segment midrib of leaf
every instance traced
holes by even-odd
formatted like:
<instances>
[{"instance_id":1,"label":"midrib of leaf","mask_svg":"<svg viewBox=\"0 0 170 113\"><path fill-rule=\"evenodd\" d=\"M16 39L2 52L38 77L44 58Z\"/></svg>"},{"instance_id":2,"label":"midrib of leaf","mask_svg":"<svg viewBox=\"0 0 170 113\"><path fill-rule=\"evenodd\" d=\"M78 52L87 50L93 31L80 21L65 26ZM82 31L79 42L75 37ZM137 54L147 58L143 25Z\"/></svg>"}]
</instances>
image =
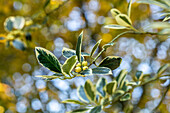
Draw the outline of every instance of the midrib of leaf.
<instances>
[{"instance_id":1,"label":"midrib of leaf","mask_svg":"<svg viewBox=\"0 0 170 113\"><path fill-rule=\"evenodd\" d=\"M128 20L128 19L123 16L120 16L120 18L127 22L130 26L131 24Z\"/></svg>"}]
</instances>

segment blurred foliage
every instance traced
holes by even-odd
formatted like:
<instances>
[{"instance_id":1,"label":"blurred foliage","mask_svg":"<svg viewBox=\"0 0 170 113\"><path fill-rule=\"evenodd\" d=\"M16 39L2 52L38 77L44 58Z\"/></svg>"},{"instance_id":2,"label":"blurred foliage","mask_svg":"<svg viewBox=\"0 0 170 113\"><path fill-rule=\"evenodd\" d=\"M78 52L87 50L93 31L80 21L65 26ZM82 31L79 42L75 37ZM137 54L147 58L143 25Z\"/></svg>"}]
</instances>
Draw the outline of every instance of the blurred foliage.
<instances>
[{"instance_id":1,"label":"blurred foliage","mask_svg":"<svg viewBox=\"0 0 170 113\"><path fill-rule=\"evenodd\" d=\"M70 80L61 80L57 79L50 81L44 81L33 76L38 75L53 75L54 73L40 66L36 60L34 49L35 46L40 46L53 52L53 53L63 65L66 58L62 56L62 51L63 47L72 49L76 49L77 38L82 30L84 31L84 37L82 45L82 52L89 53L97 42L102 39L98 49L93 54L95 57L103 49L102 46L112 41L119 34L130 29L105 29L104 26L118 23L110 11L112 9L118 9L121 13L129 15L127 8L128 9L129 0L32 0L0 0L0 60L0 81L0 112L6 111L6 113L17 112L28 112L32 113L37 112L52 112L65 113L81 106L60 103L67 99L79 100L76 92L75 91L80 85L84 85L87 79L90 79L95 84L101 76L107 79L109 84L119 73L122 69L126 69L128 73L126 77L128 81L140 79L140 77L134 77L137 71L142 72L146 76L142 79L147 80L152 79L162 65L170 62L170 44L169 35L164 35L170 33L169 20L169 0L145 0L141 3L142 0L135 0L139 2L132 1L132 4L130 17L132 25L135 29L150 33L131 33L123 34L114 40L115 44L104 52L101 55L95 63L98 64L107 56L119 56L122 58L122 62L118 68L112 71L113 75L99 76L77 77ZM104 111L108 113L114 111L116 113L124 110L133 109L133 112L142 112L140 113L150 112L158 105L162 97L165 97L157 110L159 112L168 113L170 104L170 92L167 87L170 81L169 78L161 78L161 79L134 89L132 93L132 97L131 101L125 102L119 102L109 107ZM10 32L5 28L7 20L10 20L10 23L15 23L14 19L12 19L17 17L24 18L25 23L23 27L12 27ZM169 68L162 74L167 75L170 73ZM162 7L162 4L166 4L166 7ZM95 110L101 108L98 105ZM134 105L128 107L125 105L133 105ZM145 3L149 1L149 5ZM10 35L13 37L11 41ZM92 69L96 66L92 65ZM167 92L165 96L163 96L165 92Z\"/></svg>"}]
</instances>

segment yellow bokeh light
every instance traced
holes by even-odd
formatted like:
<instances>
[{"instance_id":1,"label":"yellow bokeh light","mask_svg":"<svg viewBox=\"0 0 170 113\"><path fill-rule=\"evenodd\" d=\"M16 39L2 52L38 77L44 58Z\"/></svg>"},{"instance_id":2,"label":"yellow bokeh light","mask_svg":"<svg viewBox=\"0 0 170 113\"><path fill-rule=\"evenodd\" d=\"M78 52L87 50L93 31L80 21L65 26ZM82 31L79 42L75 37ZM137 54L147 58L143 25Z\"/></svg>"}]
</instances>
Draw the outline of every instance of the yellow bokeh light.
<instances>
[{"instance_id":1,"label":"yellow bokeh light","mask_svg":"<svg viewBox=\"0 0 170 113\"><path fill-rule=\"evenodd\" d=\"M0 106L0 113L4 113L5 110L3 106Z\"/></svg>"},{"instance_id":2,"label":"yellow bokeh light","mask_svg":"<svg viewBox=\"0 0 170 113\"><path fill-rule=\"evenodd\" d=\"M112 39L112 35L110 34L103 34L102 37L103 43L107 43L111 41Z\"/></svg>"}]
</instances>

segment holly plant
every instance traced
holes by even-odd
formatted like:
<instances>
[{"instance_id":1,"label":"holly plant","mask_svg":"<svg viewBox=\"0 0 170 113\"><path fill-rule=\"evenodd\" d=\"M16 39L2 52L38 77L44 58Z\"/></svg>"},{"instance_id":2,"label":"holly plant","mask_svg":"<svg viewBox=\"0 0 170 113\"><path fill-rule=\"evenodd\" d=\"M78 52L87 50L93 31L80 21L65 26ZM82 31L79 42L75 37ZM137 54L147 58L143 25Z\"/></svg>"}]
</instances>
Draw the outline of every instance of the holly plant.
<instances>
[{"instance_id":1,"label":"holly plant","mask_svg":"<svg viewBox=\"0 0 170 113\"><path fill-rule=\"evenodd\" d=\"M83 32L79 35L76 47L76 50L74 50L67 48L64 47L62 51L62 55L66 58L66 62L65 60L64 64L61 64L55 55L49 51L41 47L37 47L35 48L36 56L37 59L40 64L55 73L51 76L45 75L39 75L36 77L40 77L44 79L49 80L57 78L62 79L71 79L77 76L83 76L83 77L91 75L112 75L112 70L113 70L119 67L120 64L122 59L118 56L108 56L103 59L99 64L100 65L96 65L95 61L96 61L101 54L101 53L105 51L107 47L113 46L113 43L109 43L104 45L102 51L95 57L94 58L94 53L99 46L101 40L100 40L95 44L90 53L81 52L82 43L83 37ZM92 63L93 64L95 65L95 68L91 68ZM86 59L90 59L89 61L88 63Z\"/></svg>"},{"instance_id":2,"label":"holly plant","mask_svg":"<svg viewBox=\"0 0 170 113\"><path fill-rule=\"evenodd\" d=\"M69 112L70 113L82 113L86 112L91 113L99 113L103 111L107 108L107 106L115 104L118 102L127 102L132 99L131 98L132 92L135 87L137 87L145 85L154 81L158 80L163 77L168 77L170 76L169 74L164 74L163 76L163 72L170 66L169 64L165 64L158 70L156 75L153 77L147 77L149 76L144 74L140 71L137 71L135 76L134 76L132 81L130 81L126 80L127 71L125 70L121 70L117 77L114 78L111 82L107 83L107 80L103 77L99 78L99 79L96 84L93 84L91 80L87 80L84 85L85 86L79 86L77 90L77 94L79 98L79 100L75 100L69 99L61 102L71 104L76 104L80 105L80 108L77 109ZM126 108L129 108L124 110L125 113L131 113L133 109L133 105L130 103L128 104L126 104ZM168 78L166 78L167 81Z\"/></svg>"}]
</instances>

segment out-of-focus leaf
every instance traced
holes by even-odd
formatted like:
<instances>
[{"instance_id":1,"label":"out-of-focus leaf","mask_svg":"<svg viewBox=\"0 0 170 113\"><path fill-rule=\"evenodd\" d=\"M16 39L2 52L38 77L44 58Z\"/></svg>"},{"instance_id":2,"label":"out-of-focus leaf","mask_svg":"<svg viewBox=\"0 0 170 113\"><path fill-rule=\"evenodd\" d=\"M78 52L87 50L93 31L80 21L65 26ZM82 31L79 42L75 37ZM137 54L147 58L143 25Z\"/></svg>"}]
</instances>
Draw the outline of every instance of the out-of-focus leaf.
<instances>
[{"instance_id":1,"label":"out-of-focus leaf","mask_svg":"<svg viewBox=\"0 0 170 113\"><path fill-rule=\"evenodd\" d=\"M166 16L170 15L170 13L165 13L161 14L161 16Z\"/></svg>"},{"instance_id":2,"label":"out-of-focus leaf","mask_svg":"<svg viewBox=\"0 0 170 113\"><path fill-rule=\"evenodd\" d=\"M71 71L72 71L75 66L77 62L77 56L75 55L71 57L66 60L62 67L63 72L69 75Z\"/></svg>"},{"instance_id":3,"label":"out-of-focus leaf","mask_svg":"<svg viewBox=\"0 0 170 113\"><path fill-rule=\"evenodd\" d=\"M161 29L170 28L170 23L166 22L154 22L150 24L150 27L154 29Z\"/></svg>"},{"instance_id":4,"label":"out-of-focus leaf","mask_svg":"<svg viewBox=\"0 0 170 113\"><path fill-rule=\"evenodd\" d=\"M79 108L81 109L77 109L70 112L66 112L69 113L84 113L88 111L90 109L84 108Z\"/></svg>"},{"instance_id":5,"label":"out-of-focus leaf","mask_svg":"<svg viewBox=\"0 0 170 113\"><path fill-rule=\"evenodd\" d=\"M92 75L92 69L87 69L85 70L80 72L81 75Z\"/></svg>"},{"instance_id":6,"label":"out-of-focus leaf","mask_svg":"<svg viewBox=\"0 0 170 113\"><path fill-rule=\"evenodd\" d=\"M143 72L142 71L138 71L137 70L136 75L137 80L142 80L143 76Z\"/></svg>"},{"instance_id":7,"label":"out-of-focus leaf","mask_svg":"<svg viewBox=\"0 0 170 113\"><path fill-rule=\"evenodd\" d=\"M24 30L36 30L42 28L42 25L38 24L35 24L31 25L24 27Z\"/></svg>"},{"instance_id":8,"label":"out-of-focus leaf","mask_svg":"<svg viewBox=\"0 0 170 113\"><path fill-rule=\"evenodd\" d=\"M163 20L163 22L169 20L170 20L170 15L167 15Z\"/></svg>"},{"instance_id":9,"label":"out-of-focus leaf","mask_svg":"<svg viewBox=\"0 0 170 113\"><path fill-rule=\"evenodd\" d=\"M97 106L92 109L91 109L89 113L100 113L102 109L101 110L101 105L99 106Z\"/></svg>"},{"instance_id":10,"label":"out-of-focus leaf","mask_svg":"<svg viewBox=\"0 0 170 113\"><path fill-rule=\"evenodd\" d=\"M12 41L13 46L17 49L21 50L25 50L26 48L25 44L20 40L18 39L16 39Z\"/></svg>"},{"instance_id":11,"label":"out-of-focus leaf","mask_svg":"<svg viewBox=\"0 0 170 113\"><path fill-rule=\"evenodd\" d=\"M117 86L117 82L115 80L111 82L106 85L106 92L111 95L116 91Z\"/></svg>"},{"instance_id":12,"label":"out-of-focus leaf","mask_svg":"<svg viewBox=\"0 0 170 113\"><path fill-rule=\"evenodd\" d=\"M25 34L27 35L25 36L26 40L31 41L32 39L32 37L30 33L29 32Z\"/></svg>"},{"instance_id":13,"label":"out-of-focus leaf","mask_svg":"<svg viewBox=\"0 0 170 113\"><path fill-rule=\"evenodd\" d=\"M166 64L162 66L161 66L158 71L157 74L159 76L161 76L162 73L166 71L165 70L170 66L170 64Z\"/></svg>"},{"instance_id":14,"label":"out-of-focus leaf","mask_svg":"<svg viewBox=\"0 0 170 113\"><path fill-rule=\"evenodd\" d=\"M131 99L131 94L130 93L126 93L123 97L120 98L120 101L126 101Z\"/></svg>"},{"instance_id":15,"label":"out-of-focus leaf","mask_svg":"<svg viewBox=\"0 0 170 113\"><path fill-rule=\"evenodd\" d=\"M96 67L98 68L93 68L92 70L92 74L95 75L111 75L112 73L111 69L106 67Z\"/></svg>"},{"instance_id":16,"label":"out-of-focus leaf","mask_svg":"<svg viewBox=\"0 0 170 113\"><path fill-rule=\"evenodd\" d=\"M87 97L89 100L94 102L96 98L95 92L95 88L93 84L90 80L88 80L85 82L84 89L85 93Z\"/></svg>"},{"instance_id":17,"label":"out-of-focus leaf","mask_svg":"<svg viewBox=\"0 0 170 113\"><path fill-rule=\"evenodd\" d=\"M85 93L84 88L82 85L78 87L77 92L79 99L83 101L84 102L88 103L89 101Z\"/></svg>"},{"instance_id":18,"label":"out-of-focus leaf","mask_svg":"<svg viewBox=\"0 0 170 113\"><path fill-rule=\"evenodd\" d=\"M62 103L70 103L82 105L86 105L86 104L77 100L73 100L70 99L62 101Z\"/></svg>"},{"instance_id":19,"label":"out-of-focus leaf","mask_svg":"<svg viewBox=\"0 0 170 113\"><path fill-rule=\"evenodd\" d=\"M12 16L8 18L7 18L4 23L4 27L7 32L9 32L13 30L13 22L15 18L16 17L12 17Z\"/></svg>"},{"instance_id":20,"label":"out-of-focus leaf","mask_svg":"<svg viewBox=\"0 0 170 113\"><path fill-rule=\"evenodd\" d=\"M16 16L14 19L13 23L13 27L16 29L22 29L24 27L25 23L25 18L20 16Z\"/></svg>"},{"instance_id":21,"label":"out-of-focus leaf","mask_svg":"<svg viewBox=\"0 0 170 113\"><path fill-rule=\"evenodd\" d=\"M40 47L36 47L36 49L35 47L36 57L39 63L43 66L47 68L52 71L60 73L62 73L61 66L60 62L58 60L56 56L55 58L55 55L49 51L44 48Z\"/></svg>"},{"instance_id":22,"label":"out-of-focus leaf","mask_svg":"<svg viewBox=\"0 0 170 113\"><path fill-rule=\"evenodd\" d=\"M106 94L105 93L104 88L107 82L105 78L101 77L97 82L96 87L96 89L98 93L100 96L105 97Z\"/></svg>"},{"instance_id":23,"label":"out-of-focus leaf","mask_svg":"<svg viewBox=\"0 0 170 113\"><path fill-rule=\"evenodd\" d=\"M169 6L168 5L163 3L164 2L160 2L155 0L138 0L138 3L144 3L149 4L153 4L165 9L169 9Z\"/></svg>"},{"instance_id":24,"label":"out-of-focus leaf","mask_svg":"<svg viewBox=\"0 0 170 113\"><path fill-rule=\"evenodd\" d=\"M104 28L111 29L129 29L129 28L124 26L113 24L109 25L105 25Z\"/></svg>"},{"instance_id":25,"label":"out-of-focus leaf","mask_svg":"<svg viewBox=\"0 0 170 113\"><path fill-rule=\"evenodd\" d=\"M92 49L91 54L90 52L90 56L93 56L94 53L98 47L102 40L101 38L94 46Z\"/></svg>"},{"instance_id":26,"label":"out-of-focus leaf","mask_svg":"<svg viewBox=\"0 0 170 113\"><path fill-rule=\"evenodd\" d=\"M83 35L83 31L82 31L78 38L77 44L76 47L76 54L79 62L81 62L81 51L82 43Z\"/></svg>"},{"instance_id":27,"label":"out-of-focus leaf","mask_svg":"<svg viewBox=\"0 0 170 113\"><path fill-rule=\"evenodd\" d=\"M50 75L36 75L38 76L34 76L40 78L44 80L51 80L61 77L61 75L58 76L54 75L48 76Z\"/></svg>"},{"instance_id":28,"label":"out-of-focus leaf","mask_svg":"<svg viewBox=\"0 0 170 113\"><path fill-rule=\"evenodd\" d=\"M0 35L0 43L4 43L5 44L7 40L5 35Z\"/></svg>"},{"instance_id":29,"label":"out-of-focus leaf","mask_svg":"<svg viewBox=\"0 0 170 113\"><path fill-rule=\"evenodd\" d=\"M163 29L158 33L161 34L169 34L170 32L170 28L165 28L167 29Z\"/></svg>"},{"instance_id":30,"label":"out-of-focus leaf","mask_svg":"<svg viewBox=\"0 0 170 113\"><path fill-rule=\"evenodd\" d=\"M100 62L99 67L107 67L111 69L112 70L113 70L119 67L122 60L119 56L108 56L106 57Z\"/></svg>"},{"instance_id":31,"label":"out-of-focus leaf","mask_svg":"<svg viewBox=\"0 0 170 113\"><path fill-rule=\"evenodd\" d=\"M121 70L121 71L117 77L116 76L116 81L117 81L120 89L121 89L125 81L125 79L127 72L126 70Z\"/></svg>"},{"instance_id":32,"label":"out-of-focus leaf","mask_svg":"<svg viewBox=\"0 0 170 113\"><path fill-rule=\"evenodd\" d=\"M126 26L127 27L132 25L132 23L130 19L127 15L123 14L118 14L115 18L117 23L122 26Z\"/></svg>"},{"instance_id":33,"label":"out-of-focus leaf","mask_svg":"<svg viewBox=\"0 0 170 113\"><path fill-rule=\"evenodd\" d=\"M43 8L46 8L50 2L50 0L46 0L45 4L44 4Z\"/></svg>"},{"instance_id":34,"label":"out-of-focus leaf","mask_svg":"<svg viewBox=\"0 0 170 113\"><path fill-rule=\"evenodd\" d=\"M131 14L131 10L132 0L130 0L128 6L127 14L129 17L130 19Z\"/></svg>"},{"instance_id":35,"label":"out-of-focus leaf","mask_svg":"<svg viewBox=\"0 0 170 113\"><path fill-rule=\"evenodd\" d=\"M121 13L118 9L114 8L110 10L111 13L113 17L117 16L118 14L122 14Z\"/></svg>"},{"instance_id":36,"label":"out-of-focus leaf","mask_svg":"<svg viewBox=\"0 0 170 113\"><path fill-rule=\"evenodd\" d=\"M116 43L110 42L112 43L108 43L102 46L102 48L106 50L107 48L112 46Z\"/></svg>"}]
</instances>

